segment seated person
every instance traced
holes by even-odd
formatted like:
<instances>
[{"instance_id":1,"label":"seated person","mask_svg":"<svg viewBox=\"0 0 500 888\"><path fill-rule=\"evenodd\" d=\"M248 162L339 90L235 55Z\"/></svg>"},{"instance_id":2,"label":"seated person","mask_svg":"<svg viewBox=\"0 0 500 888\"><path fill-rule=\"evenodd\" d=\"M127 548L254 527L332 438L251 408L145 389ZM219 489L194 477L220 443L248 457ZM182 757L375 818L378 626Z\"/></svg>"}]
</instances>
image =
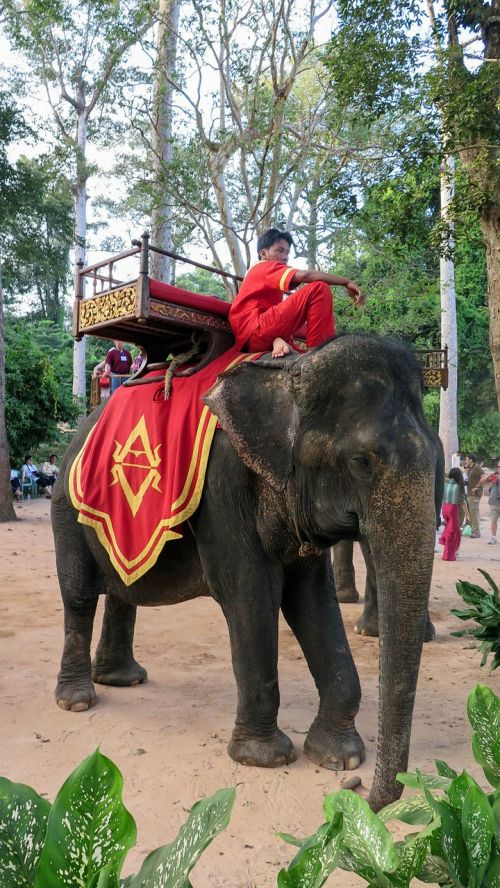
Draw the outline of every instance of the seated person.
<instances>
[{"instance_id":1,"label":"seated person","mask_svg":"<svg viewBox=\"0 0 500 888\"><path fill-rule=\"evenodd\" d=\"M287 264L293 240L289 232L271 228L258 239L257 248L259 261L249 269L229 312L229 319L238 348L245 351L271 351L274 358L282 357L290 352L290 341L295 333L307 322L306 348L318 346L334 336L335 330L332 295L330 287L336 285L344 286L356 305L362 305L365 301L358 286L347 278L320 271L295 269ZM307 284L284 299L284 295L303 283Z\"/></svg>"},{"instance_id":2,"label":"seated person","mask_svg":"<svg viewBox=\"0 0 500 888\"><path fill-rule=\"evenodd\" d=\"M13 495L17 500L22 499L22 492L21 487L20 474L18 470L14 469L10 471L10 481Z\"/></svg>"},{"instance_id":3,"label":"seated person","mask_svg":"<svg viewBox=\"0 0 500 888\"><path fill-rule=\"evenodd\" d=\"M50 454L48 461L43 462L41 468L41 473L46 476L50 479L52 479L52 483L54 483L58 476L59 470L55 462L56 458L56 454Z\"/></svg>"},{"instance_id":4,"label":"seated person","mask_svg":"<svg viewBox=\"0 0 500 888\"><path fill-rule=\"evenodd\" d=\"M110 380L109 376L104 375L106 362L104 359L93 368L92 379L98 379L99 383L99 393L101 402L108 399L110 394Z\"/></svg>"},{"instance_id":5,"label":"seated person","mask_svg":"<svg viewBox=\"0 0 500 888\"><path fill-rule=\"evenodd\" d=\"M122 375L129 375L132 362L132 356L130 352L124 348L124 342L116 340L114 342L114 348L110 349L107 354L105 360L105 365L104 376L110 376L111 380L111 395L123 382Z\"/></svg>"},{"instance_id":6,"label":"seated person","mask_svg":"<svg viewBox=\"0 0 500 888\"><path fill-rule=\"evenodd\" d=\"M37 466L33 463L31 455L27 454L21 470L22 482L29 481L33 482L44 491L47 497L51 499L52 485L55 479L50 478L42 472L38 470Z\"/></svg>"},{"instance_id":7,"label":"seated person","mask_svg":"<svg viewBox=\"0 0 500 888\"><path fill-rule=\"evenodd\" d=\"M131 373L134 374L140 370L147 360L147 353L144 347L141 346L139 351L134 357L131 367Z\"/></svg>"}]
</instances>

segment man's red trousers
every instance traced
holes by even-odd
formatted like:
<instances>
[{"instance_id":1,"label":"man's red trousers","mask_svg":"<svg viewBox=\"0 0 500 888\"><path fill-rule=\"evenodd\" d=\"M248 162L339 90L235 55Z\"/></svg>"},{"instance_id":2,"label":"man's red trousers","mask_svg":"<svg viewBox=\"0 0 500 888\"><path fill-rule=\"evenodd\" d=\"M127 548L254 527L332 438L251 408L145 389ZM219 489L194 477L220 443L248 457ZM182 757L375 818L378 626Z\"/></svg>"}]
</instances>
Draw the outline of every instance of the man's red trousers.
<instances>
[{"instance_id":1,"label":"man's red trousers","mask_svg":"<svg viewBox=\"0 0 500 888\"><path fill-rule=\"evenodd\" d=\"M335 334L332 293L329 285L323 282L313 282L302 287L291 294L280 303L260 314L258 326L244 347L249 351L271 351L274 339L280 337L286 341L290 340L305 323L307 323L306 345L308 349L320 345Z\"/></svg>"}]
</instances>

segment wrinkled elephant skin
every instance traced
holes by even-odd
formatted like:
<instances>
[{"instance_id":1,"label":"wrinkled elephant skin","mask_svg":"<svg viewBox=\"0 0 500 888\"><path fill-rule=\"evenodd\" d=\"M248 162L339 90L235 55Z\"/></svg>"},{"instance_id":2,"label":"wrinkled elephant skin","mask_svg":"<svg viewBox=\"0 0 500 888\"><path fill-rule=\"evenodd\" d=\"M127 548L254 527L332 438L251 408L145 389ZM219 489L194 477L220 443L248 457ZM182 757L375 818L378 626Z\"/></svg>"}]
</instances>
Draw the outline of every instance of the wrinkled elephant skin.
<instances>
[{"instance_id":1,"label":"wrinkled elephant skin","mask_svg":"<svg viewBox=\"0 0 500 888\"><path fill-rule=\"evenodd\" d=\"M272 767L292 762L296 756L291 740L278 729L279 693L277 671L279 609L298 639L319 692L320 705L305 742L306 755L328 769L356 768L364 758L364 747L353 723L361 700L359 682L339 612L328 549L341 539L367 539L377 574L380 650L380 706L378 755L370 801L376 809L401 795L394 775L407 767L412 714L432 572L435 518L434 489L442 485L442 456L438 439L425 422L421 404L419 368L413 355L398 342L357 335L341 337L310 353L287 360L243 364L221 376L203 399L221 421L210 455L202 500L182 539L167 544L154 567L128 588L119 580L93 530L80 524L69 498L68 471L98 415L89 416L67 452L51 504L58 572L65 613L65 642L56 692L58 706L78 712L96 703L93 681L114 685L134 685L146 680L146 671L132 656L136 605L170 604L209 594L220 604L227 620L238 696L235 725L228 749L232 759L245 764ZM102 633L93 664L89 658L92 628L98 595L107 593Z\"/></svg>"}]
</instances>

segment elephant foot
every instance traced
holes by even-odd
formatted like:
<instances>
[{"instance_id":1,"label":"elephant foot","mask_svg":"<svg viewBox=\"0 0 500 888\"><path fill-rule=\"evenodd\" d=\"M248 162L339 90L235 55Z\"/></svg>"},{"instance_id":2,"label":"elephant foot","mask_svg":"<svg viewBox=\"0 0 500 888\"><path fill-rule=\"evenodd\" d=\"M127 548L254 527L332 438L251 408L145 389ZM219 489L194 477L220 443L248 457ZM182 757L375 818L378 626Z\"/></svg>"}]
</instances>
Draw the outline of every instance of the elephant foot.
<instances>
[{"instance_id":1,"label":"elephant foot","mask_svg":"<svg viewBox=\"0 0 500 888\"><path fill-rule=\"evenodd\" d=\"M425 627L424 634L424 642L429 642L435 639L436 635L436 631L434 626L430 619L430 615L427 614Z\"/></svg>"},{"instance_id":2,"label":"elephant foot","mask_svg":"<svg viewBox=\"0 0 500 888\"><path fill-rule=\"evenodd\" d=\"M379 633L378 624L378 614L367 614L363 612L357 621L354 627L354 632L367 637L378 637Z\"/></svg>"},{"instance_id":3,"label":"elephant foot","mask_svg":"<svg viewBox=\"0 0 500 888\"><path fill-rule=\"evenodd\" d=\"M107 660L96 655L92 665L92 677L95 683L111 686L123 687L134 686L147 682L148 677L146 669L132 658L122 665L114 661Z\"/></svg>"},{"instance_id":4,"label":"elephant foot","mask_svg":"<svg viewBox=\"0 0 500 888\"><path fill-rule=\"evenodd\" d=\"M354 603L358 602L359 598L359 593L355 587L346 587L344 588L337 588L337 599L339 603Z\"/></svg>"},{"instance_id":5,"label":"elephant foot","mask_svg":"<svg viewBox=\"0 0 500 888\"><path fill-rule=\"evenodd\" d=\"M297 755L291 740L278 728L270 740L264 740L255 738L237 739L233 736L228 745L229 756L235 761L248 766L272 768L287 765L296 760Z\"/></svg>"},{"instance_id":6,"label":"elephant foot","mask_svg":"<svg viewBox=\"0 0 500 888\"><path fill-rule=\"evenodd\" d=\"M364 744L354 726L344 730L337 735L326 729L319 724L313 723L306 738L304 745L304 751L311 760L322 767L336 771L357 769L365 759L365 751Z\"/></svg>"},{"instance_id":7,"label":"elephant foot","mask_svg":"<svg viewBox=\"0 0 500 888\"><path fill-rule=\"evenodd\" d=\"M67 680L59 676L55 692L55 698L58 706L62 709L66 711L78 712L87 710L96 704L97 699L92 681L90 680L78 682Z\"/></svg>"}]
</instances>

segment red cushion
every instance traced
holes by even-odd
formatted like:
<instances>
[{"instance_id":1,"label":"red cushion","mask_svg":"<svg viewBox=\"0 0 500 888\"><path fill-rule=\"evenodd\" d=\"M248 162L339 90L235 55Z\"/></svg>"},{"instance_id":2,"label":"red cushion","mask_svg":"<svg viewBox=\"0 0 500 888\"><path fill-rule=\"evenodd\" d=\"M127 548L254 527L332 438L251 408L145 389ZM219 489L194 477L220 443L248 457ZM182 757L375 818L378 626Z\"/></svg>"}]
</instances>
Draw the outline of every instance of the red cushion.
<instances>
[{"instance_id":1,"label":"red cushion","mask_svg":"<svg viewBox=\"0 0 500 888\"><path fill-rule=\"evenodd\" d=\"M227 317L231 303L226 302L220 298L213 296L196 294L182 288L166 284L150 278L150 295L156 299L180 305L209 313Z\"/></svg>"}]
</instances>

